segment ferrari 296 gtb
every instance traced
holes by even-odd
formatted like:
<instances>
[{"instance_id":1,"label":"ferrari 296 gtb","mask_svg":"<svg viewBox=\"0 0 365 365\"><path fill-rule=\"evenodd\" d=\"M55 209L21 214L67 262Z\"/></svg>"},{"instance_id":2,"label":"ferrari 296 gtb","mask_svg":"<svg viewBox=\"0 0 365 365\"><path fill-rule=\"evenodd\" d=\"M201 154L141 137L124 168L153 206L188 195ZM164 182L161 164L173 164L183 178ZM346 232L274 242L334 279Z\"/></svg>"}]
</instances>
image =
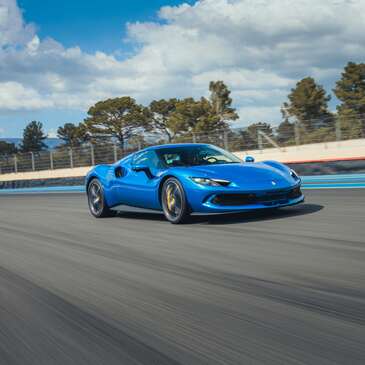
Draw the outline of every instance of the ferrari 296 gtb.
<instances>
[{"instance_id":1,"label":"ferrari 296 gtb","mask_svg":"<svg viewBox=\"0 0 365 365\"><path fill-rule=\"evenodd\" d=\"M162 210L166 218L172 223L183 223L191 213L216 213L241 212L262 209L270 209L293 205L303 202L304 197L301 191L301 180L295 172L284 164L274 161L254 162L253 157L247 157L244 162L235 155L215 146L206 144L174 144L150 147L127 156L115 164L95 166L86 177L86 188L91 215L99 218L113 215L117 212L113 208L122 205L158 210Z\"/></svg>"}]
</instances>

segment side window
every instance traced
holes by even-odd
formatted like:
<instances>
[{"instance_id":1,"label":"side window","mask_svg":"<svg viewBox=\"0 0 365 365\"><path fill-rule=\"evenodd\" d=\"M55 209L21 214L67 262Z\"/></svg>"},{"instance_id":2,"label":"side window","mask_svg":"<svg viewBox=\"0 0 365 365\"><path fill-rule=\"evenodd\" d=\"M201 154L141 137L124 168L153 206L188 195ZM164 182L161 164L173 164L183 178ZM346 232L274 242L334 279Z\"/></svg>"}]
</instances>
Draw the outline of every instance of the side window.
<instances>
[{"instance_id":1,"label":"side window","mask_svg":"<svg viewBox=\"0 0 365 365\"><path fill-rule=\"evenodd\" d=\"M160 164L159 159L156 153L152 150L147 150L149 151L144 151L136 154L133 159L132 165L143 165L148 167L151 169L158 169L160 168Z\"/></svg>"},{"instance_id":2,"label":"side window","mask_svg":"<svg viewBox=\"0 0 365 365\"><path fill-rule=\"evenodd\" d=\"M184 165L181 160L181 155L178 153L170 153L168 154L164 154L163 157L165 163L168 167L175 166L182 166Z\"/></svg>"}]
</instances>

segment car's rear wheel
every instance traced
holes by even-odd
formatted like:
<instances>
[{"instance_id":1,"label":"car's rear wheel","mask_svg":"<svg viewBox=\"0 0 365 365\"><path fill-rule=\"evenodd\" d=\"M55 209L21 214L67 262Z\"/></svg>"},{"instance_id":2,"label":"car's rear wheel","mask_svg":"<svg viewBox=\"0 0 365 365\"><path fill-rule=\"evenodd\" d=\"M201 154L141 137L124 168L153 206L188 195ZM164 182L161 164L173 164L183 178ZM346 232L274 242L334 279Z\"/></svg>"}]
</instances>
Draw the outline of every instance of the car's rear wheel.
<instances>
[{"instance_id":1,"label":"car's rear wheel","mask_svg":"<svg viewBox=\"0 0 365 365\"><path fill-rule=\"evenodd\" d=\"M87 190L89 208L92 215L97 218L101 218L114 216L116 213L109 208L106 202L102 185L97 179L93 179L90 183L88 187L88 192Z\"/></svg>"},{"instance_id":2,"label":"car's rear wheel","mask_svg":"<svg viewBox=\"0 0 365 365\"><path fill-rule=\"evenodd\" d=\"M186 198L185 192L180 182L175 178L170 178L165 181L162 190L162 194L161 198L162 206L164 214L168 221L174 224L183 223L187 221L190 215L190 210Z\"/></svg>"}]
</instances>

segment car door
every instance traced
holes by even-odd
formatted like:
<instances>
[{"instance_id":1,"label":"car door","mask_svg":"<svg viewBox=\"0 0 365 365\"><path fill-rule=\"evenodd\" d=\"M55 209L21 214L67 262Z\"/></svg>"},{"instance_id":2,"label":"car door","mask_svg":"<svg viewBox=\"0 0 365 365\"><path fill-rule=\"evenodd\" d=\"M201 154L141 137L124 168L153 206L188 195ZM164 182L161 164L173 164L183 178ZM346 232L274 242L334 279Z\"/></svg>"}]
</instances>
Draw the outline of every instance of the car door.
<instances>
[{"instance_id":1,"label":"car door","mask_svg":"<svg viewBox=\"0 0 365 365\"><path fill-rule=\"evenodd\" d=\"M146 150L135 154L128 165L124 165L124 175L119 178L116 177L115 187L117 187L120 200L123 204L152 209L159 209L158 194L158 188L159 180L158 176L159 168L159 160L156 154L153 150ZM152 175L150 175L144 171L137 171L133 168L137 166L147 166Z\"/></svg>"}]
</instances>

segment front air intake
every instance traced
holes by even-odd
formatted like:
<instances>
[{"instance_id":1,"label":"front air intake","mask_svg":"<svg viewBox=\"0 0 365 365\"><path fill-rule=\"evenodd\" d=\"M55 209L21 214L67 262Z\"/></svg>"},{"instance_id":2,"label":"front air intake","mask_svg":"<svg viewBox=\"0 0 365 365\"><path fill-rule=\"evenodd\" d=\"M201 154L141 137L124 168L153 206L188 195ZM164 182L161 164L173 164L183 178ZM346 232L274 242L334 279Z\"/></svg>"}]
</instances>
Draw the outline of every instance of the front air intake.
<instances>
[{"instance_id":1,"label":"front air intake","mask_svg":"<svg viewBox=\"0 0 365 365\"><path fill-rule=\"evenodd\" d=\"M299 198L302 194L299 186L295 188L290 190L284 190L267 193L259 194L250 193L244 194L217 194L211 201L213 204L223 206L240 206L257 204L272 205L278 202L284 202L289 200Z\"/></svg>"}]
</instances>

